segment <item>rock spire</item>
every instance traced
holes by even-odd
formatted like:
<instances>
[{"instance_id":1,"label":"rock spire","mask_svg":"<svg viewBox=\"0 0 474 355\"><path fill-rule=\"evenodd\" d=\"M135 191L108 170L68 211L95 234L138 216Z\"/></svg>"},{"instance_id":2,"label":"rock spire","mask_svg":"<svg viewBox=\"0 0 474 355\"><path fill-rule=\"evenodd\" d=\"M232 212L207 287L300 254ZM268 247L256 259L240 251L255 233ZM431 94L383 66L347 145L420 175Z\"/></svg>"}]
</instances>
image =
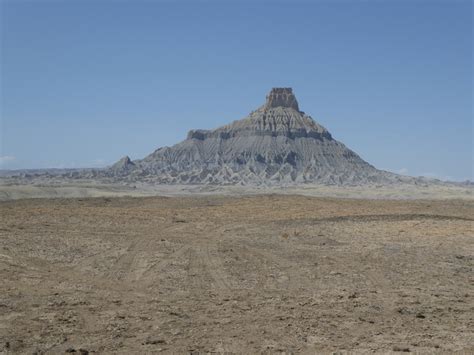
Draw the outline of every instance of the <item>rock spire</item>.
<instances>
[{"instance_id":1,"label":"rock spire","mask_svg":"<svg viewBox=\"0 0 474 355\"><path fill-rule=\"evenodd\" d=\"M265 108L272 108L279 107L292 108L299 111L298 103L294 94L293 93L292 88L272 88L270 92L266 98Z\"/></svg>"}]
</instances>

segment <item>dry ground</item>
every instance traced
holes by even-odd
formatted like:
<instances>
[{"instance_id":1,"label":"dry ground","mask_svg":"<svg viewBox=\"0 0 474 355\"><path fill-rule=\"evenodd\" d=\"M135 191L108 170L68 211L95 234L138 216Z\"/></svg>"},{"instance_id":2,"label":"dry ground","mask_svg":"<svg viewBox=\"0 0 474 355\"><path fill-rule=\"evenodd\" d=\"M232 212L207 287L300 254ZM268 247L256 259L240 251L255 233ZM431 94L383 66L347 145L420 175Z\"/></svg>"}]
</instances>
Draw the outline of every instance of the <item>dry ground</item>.
<instances>
[{"instance_id":1,"label":"dry ground","mask_svg":"<svg viewBox=\"0 0 474 355\"><path fill-rule=\"evenodd\" d=\"M93 180L75 181L70 182L59 179L56 183L50 179L34 183L30 182L19 184L17 179L0 178L0 201L33 198L76 198L99 197L139 197L160 196L175 197L208 195L242 196L269 194L299 195L315 197L351 198L362 199L402 199L406 200L419 199L437 199L442 200L449 199L474 200L474 185L437 184L399 184L383 186L379 185L349 186L306 184L283 186L269 186L189 185L156 185L144 183L136 184L124 184L102 183Z\"/></svg>"},{"instance_id":2,"label":"dry ground","mask_svg":"<svg viewBox=\"0 0 474 355\"><path fill-rule=\"evenodd\" d=\"M474 245L473 241L474 201L429 201L348 200L297 196L268 195L243 197L179 197L48 199L8 201L0 203L0 353L61 353L66 351L108 353L192 352L318 352L347 351L368 352L415 351L428 353L461 351L474 353Z\"/></svg>"}]
</instances>

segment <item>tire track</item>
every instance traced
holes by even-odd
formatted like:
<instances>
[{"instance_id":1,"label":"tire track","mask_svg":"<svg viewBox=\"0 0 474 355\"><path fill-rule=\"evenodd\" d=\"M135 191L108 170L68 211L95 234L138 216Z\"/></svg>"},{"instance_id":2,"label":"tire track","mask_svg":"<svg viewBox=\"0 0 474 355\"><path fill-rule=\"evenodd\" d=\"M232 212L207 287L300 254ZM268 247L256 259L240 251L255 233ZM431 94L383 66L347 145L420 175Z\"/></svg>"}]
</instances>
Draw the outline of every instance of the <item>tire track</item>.
<instances>
[{"instance_id":1,"label":"tire track","mask_svg":"<svg viewBox=\"0 0 474 355\"><path fill-rule=\"evenodd\" d=\"M263 270L259 269L259 278L257 282L256 288L267 289L267 283L272 283L277 287L271 287L269 288L282 289L289 289L293 277L285 270L291 270L291 265L288 263L282 263L281 259L266 251L261 249L258 250L254 247L243 246L242 249L245 249L245 257L253 256L252 264L256 262L262 264L268 271L263 273ZM275 271L279 274L276 280Z\"/></svg>"},{"instance_id":2,"label":"tire track","mask_svg":"<svg viewBox=\"0 0 474 355\"><path fill-rule=\"evenodd\" d=\"M460 216L450 216L434 214L411 214L378 214L356 215L339 216L319 218L289 219L283 219L278 221L277 224L289 225L305 223L344 222L398 222L416 220L429 220L452 221L474 221L474 219Z\"/></svg>"},{"instance_id":3,"label":"tire track","mask_svg":"<svg viewBox=\"0 0 474 355\"><path fill-rule=\"evenodd\" d=\"M371 268L363 272L369 282L381 295L379 301L382 303L383 307L382 311L385 319L390 319L391 321L390 327L398 333L400 339L405 340L409 337L411 330L405 326L405 321L400 315L396 313L397 307L397 302L398 298L394 296L398 293L393 289L393 285L387 278L381 270Z\"/></svg>"},{"instance_id":4,"label":"tire track","mask_svg":"<svg viewBox=\"0 0 474 355\"><path fill-rule=\"evenodd\" d=\"M207 272L212 279L215 286L215 289L220 291L227 290L236 289L236 283L233 281L231 276L224 271L225 269L222 263L219 258L213 255L218 253L218 251L208 245L203 246L199 246L195 248L197 256L203 263Z\"/></svg>"},{"instance_id":5,"label":"tire track","mask_svg":"<svg viewBox=\"0 0 474 355\"><path fill-rule=\"evenodd\" d=\"M125 252L121 255L119 257L113 266L110 271L108 271L105 275L106 278L114 278L120 280L127 279L129 273L131 269L132 263L133 263L137 253L143 246L145 244L145 240L140 240L138 236L135 236L136 240L131 243L127 248Z\"/></svg>"},{"instance_id":6,"label":"tire track","mask_svg":"<svg viewBox=\"0 0 474 355\"><path fill-rule=\"evenodd\" d=\"M150 265L149 258L149 253L157 248L152 248L152 244L160 241L160 237L157 235L150 237L145 237L142 235L135 235L134 237L136 240L132 242L125 252L118 258L113 268L106 276L113 277L127 281L139 281L143 276L154 264ZM164 229L161 233L165 233L174 226L170 226ZM174 257L174 252L169 257ZM184 250L181 254L185 252Z\"/></svg>"},{"instance_id":7,"label":"tire track","mask_svg":"<svg viewBox=\"0 0 474 355\"><path fill-rule=\"evenodd\" d=\"M146 287L152 286L155 283L156 279L154 276L157 274L162 274L166 268L167 268L176 260L183 257L192 247L188 245L184 245L174 252L169 255L165 259L155 263L152 263L141 269L135 274L135 281L143 280L142 285ZM147 277L151 272L151 277Z\"/></svg>"}]
</instances>

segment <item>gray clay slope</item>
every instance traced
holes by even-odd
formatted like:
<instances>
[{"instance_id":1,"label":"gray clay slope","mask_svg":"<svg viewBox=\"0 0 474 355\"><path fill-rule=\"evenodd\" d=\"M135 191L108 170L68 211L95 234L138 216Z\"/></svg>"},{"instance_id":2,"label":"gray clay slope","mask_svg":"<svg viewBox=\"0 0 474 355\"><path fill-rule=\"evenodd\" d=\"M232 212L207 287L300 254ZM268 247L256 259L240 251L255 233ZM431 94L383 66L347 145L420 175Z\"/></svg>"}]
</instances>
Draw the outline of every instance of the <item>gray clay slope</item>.
<instances>
[{"instance_id":1,"label":"gray clay slope","mask_svg":"<svg viewBox=\"0 0 474 355\"><path fill-rule=\"evenodd\" d=\"M131 161L127 156L101 173L107 176L133 181L143 180L157 183L182 184L236 184L251 185L255 184L318 183L344 185L407 182L412 179L376 169L339 141L335 140L327 130L299 109L298 103L291 88L273 88L267 96L266 103L245 118L213 130L193 130L188 133L187 139L171 147L160 148L143 159Z\"/></svg>"}]
</instances>

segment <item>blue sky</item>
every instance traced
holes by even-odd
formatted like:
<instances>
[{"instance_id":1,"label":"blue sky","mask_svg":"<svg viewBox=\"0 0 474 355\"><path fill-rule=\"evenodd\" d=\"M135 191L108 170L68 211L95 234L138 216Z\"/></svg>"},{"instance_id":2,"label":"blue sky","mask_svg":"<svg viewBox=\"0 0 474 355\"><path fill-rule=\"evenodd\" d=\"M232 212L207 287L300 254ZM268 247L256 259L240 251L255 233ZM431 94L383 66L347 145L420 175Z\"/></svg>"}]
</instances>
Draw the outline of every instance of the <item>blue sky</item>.
<instances>
[{"instance_id":1,"label":"blue sky","mask_svg":"<svg viewBox=\"0 0 474 355\"><path fill-rule=\"evenodd\" d=\"M473 179L472 1L439 1L189 1L23 1L1 0L1 167L5 169L55 167L107 166L127 154L133 159L144 157L160 146L171 145L184 139L188 130L196 128L214 128L245 116L264 102L266 93L274 86L293 86L301 109L327 128L335 137L376 167L412 175L424 175L458 180Z\"/></svg>"}]
</instances>

